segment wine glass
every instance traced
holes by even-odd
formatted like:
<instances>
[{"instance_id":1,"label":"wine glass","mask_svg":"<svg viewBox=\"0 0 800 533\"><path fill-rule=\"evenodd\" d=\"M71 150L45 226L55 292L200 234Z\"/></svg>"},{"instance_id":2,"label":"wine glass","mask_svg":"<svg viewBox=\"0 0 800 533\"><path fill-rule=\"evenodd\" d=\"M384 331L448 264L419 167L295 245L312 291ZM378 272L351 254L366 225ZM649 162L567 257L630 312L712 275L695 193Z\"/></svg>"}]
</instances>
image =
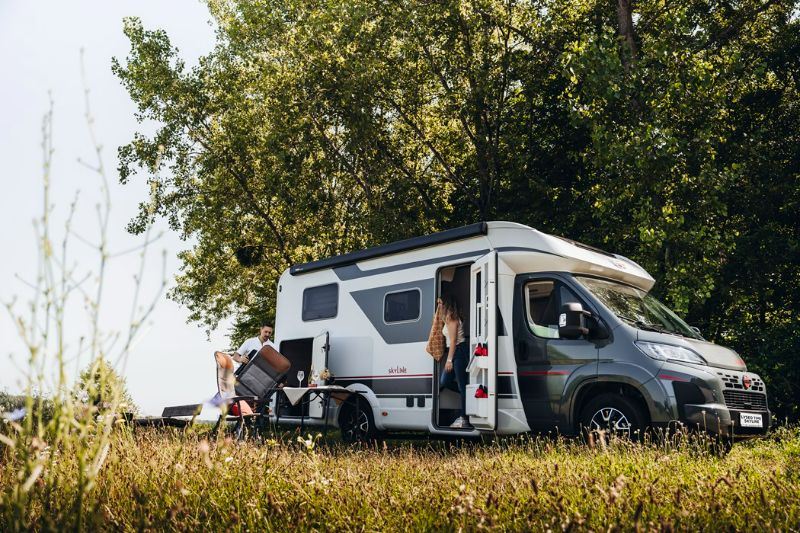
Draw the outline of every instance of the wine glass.
<instances>
[{"instance_id":1,"label":"wine glass","mask_svg":"<svg viewBox=\"0 0 800 533\"><path fill-rule=\"evenodd\" d=\"M302 382L305 376L305 372L303 370L299 370L297 371L298 385L300 387L302 387Z\"/></svg>"}]
</instances>

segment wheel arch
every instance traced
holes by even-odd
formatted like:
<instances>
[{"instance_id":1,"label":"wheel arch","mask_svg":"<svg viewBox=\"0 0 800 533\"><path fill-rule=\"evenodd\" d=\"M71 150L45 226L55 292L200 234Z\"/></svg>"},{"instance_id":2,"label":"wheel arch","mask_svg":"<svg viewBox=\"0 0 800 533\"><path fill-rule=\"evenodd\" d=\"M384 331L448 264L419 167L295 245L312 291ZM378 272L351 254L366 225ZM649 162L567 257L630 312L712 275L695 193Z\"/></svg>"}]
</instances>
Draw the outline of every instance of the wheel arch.
<instances>
[{"instance_id":1,"label":"wheel arch","mask_svg":"<svg viewBox=\"0 0 800 533\"><path fill-rule=\"evenodd\" d=\"M358 393L369 405L372 412L373 421L375 428L379 431L385 430L380 414L380 406L378 398L370 388L360 383L356 383L345 387L350 391ZM335 418L338 426L341 417L345 409L349 406L349 402L344 402L336 409Z\"/></svg>"},{"instance_id":2,"label":"wheel arch","mask_svg":"<svg viewBox=\"0 0 800 533\"><path fill-rule=\"evenodd\" d=\"M592 399L602 394L616 394L631 399L639 405L649 424L653 419L651 407L652 400L646 390L627 380L617 379L594 379L586 382L579 387L574 396L570 413L572 426L577 432L581 412Z\"/></svg>"}]
</instances>

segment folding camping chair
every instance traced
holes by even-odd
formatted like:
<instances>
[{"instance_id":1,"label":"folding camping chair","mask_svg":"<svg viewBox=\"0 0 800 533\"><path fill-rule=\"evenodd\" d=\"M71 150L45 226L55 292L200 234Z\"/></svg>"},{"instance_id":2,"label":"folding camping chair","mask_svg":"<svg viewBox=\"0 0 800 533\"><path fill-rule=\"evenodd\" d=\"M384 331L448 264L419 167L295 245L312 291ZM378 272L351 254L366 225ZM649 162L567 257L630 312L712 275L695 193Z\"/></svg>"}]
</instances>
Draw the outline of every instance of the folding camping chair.
<instances>
[{"instance_id":1,"label":"folding camping chair","mask_svg":"<svg viewBox=\"0 0 800 533\"><path fill-rule=\"evenodd\" d=\"M249 362L239 367L235 373L234 396L225 399L232 405L232 414L225 413L219 419L213 430L215 434L222 422L236 422L233 433L238 438L242 438L245 434L247 429L256 425L258 429L264 429L269 418L269 406L272 398L289 369L291 365L289 360L269 345L265 345L257 353L254 349L248 356ZM218 388L222 396L220 379L218 379ZM250 409L244 408L245 403Z\"/></svg>"}]
</instances>

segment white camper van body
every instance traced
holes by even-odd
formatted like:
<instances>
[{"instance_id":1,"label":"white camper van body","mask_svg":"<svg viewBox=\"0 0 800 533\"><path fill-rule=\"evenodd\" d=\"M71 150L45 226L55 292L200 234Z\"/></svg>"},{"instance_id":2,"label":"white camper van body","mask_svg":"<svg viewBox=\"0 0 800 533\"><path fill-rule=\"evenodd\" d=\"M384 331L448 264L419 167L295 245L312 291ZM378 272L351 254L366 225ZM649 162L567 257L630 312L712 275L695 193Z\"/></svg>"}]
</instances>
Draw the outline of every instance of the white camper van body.
<instances>
[{"instance_id":1,"label":"white camper van body","mask_svg":"<svg viewBox=\"0 0 800 533\"><path fill-rule=\"evenodd\" d=\"M628 432L678 421L725 437L746 438L767 432L771 421L763 379L749 372L736 352L709 342L647 293L655 282L636 262L514 223L489 221L292 267L280 276L277 295L276 333L279 350L292 361L288 385L297 385L296 369L309 376L328 367L337 384L359 393L357 406L330 402L327 413L318 399L305 410L279 413L281 422L300 421L314 425L330 420L349 431L425 431L435 434L477 435L481 433L513 434L533 430L573 434L586 427ZM444 289L459 297L470 354L464 409L472 427L463 430L449 427L460 411L460 393L438 387L441 368L425 350L439 293ZM486 347L485 355L474 355L477 346Z\"/></svg>"},{"instance_id":2,"label":"white camper van body","mask_svg":"<svg viewBox=\"0 0 800 533\"><path fill-rule=\"evenodd\" d=\"M477 343L486 343L489 353L483 360L471 357L470 382L475 385L482 384L489 390L487 399L466 398L473 432L488 431L506 435L531 430L522 408L511 330L512 304L515 275L528 272L560 272L581 273L612 279L649 291L655 280L637 264L621 256L602 253L514 222L487 222L458 229L466 231L426 244L425 237L397 243L397 252L386 251L371 259L344 258L317 262L308 270L301 265L285 271L280 278L277 292L276 341L284 354L286 341L328 337L327 364L319 358L326 342L314 342L318 369L325 364L340 385L361 393L369 402L376 430L421 430L436 434L466 433L437 423L434 411L436 390L436 365L425 349L435 309L440 272L448 267L470 266L469 323L470 355ZM338 290L335 317L303 320L304 294L308 289L336 284ZM419 291L420 313L415 319L393 323L384 321L386 295L411 290ZM584 363L586 374L596 374L597 357L591 354ZM322 423L320 411L306 420L306 424ZM293 418L281 416L282 423ZM329 419L337 420L336 412Z\"/></svg>"}]
</instances>

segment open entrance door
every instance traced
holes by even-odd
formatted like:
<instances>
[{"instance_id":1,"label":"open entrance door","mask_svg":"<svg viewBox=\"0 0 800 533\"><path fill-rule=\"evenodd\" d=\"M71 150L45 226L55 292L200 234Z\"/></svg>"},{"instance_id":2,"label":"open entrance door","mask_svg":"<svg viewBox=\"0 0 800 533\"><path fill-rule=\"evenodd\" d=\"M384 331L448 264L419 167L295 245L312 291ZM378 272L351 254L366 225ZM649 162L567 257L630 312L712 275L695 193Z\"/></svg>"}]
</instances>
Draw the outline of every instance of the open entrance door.
<instances>
[{"instance_id":1,"label":"open entrance door","mask_svg":"<svg viewBox=\"0 0 800 533\"><path fill-rule=\"evenodd\" d=\"M496 429L497 407L497 277L497 252L493 251L476 260L471 268L470 277L470 361L468 366L469 382L466 392L466 414L474 427L484 430L492 430Z\"/></svg>"},{"instance_id":2,"label":"open entrance door","mask_svg":"<svg viewBox=\"0 0 800 533\"><path fill-rule=\"evenodd\" d=\"M311 360L311 371L309 377L309 384L314 383L318 386L322 385L323 381L319 378L319 374L328 366L329 338L329 333L326 331L313 338ZM309 403L309 418L322 418L324 415L324 405L321 397L317 397Z\"/></svg>"}]
</instances>

